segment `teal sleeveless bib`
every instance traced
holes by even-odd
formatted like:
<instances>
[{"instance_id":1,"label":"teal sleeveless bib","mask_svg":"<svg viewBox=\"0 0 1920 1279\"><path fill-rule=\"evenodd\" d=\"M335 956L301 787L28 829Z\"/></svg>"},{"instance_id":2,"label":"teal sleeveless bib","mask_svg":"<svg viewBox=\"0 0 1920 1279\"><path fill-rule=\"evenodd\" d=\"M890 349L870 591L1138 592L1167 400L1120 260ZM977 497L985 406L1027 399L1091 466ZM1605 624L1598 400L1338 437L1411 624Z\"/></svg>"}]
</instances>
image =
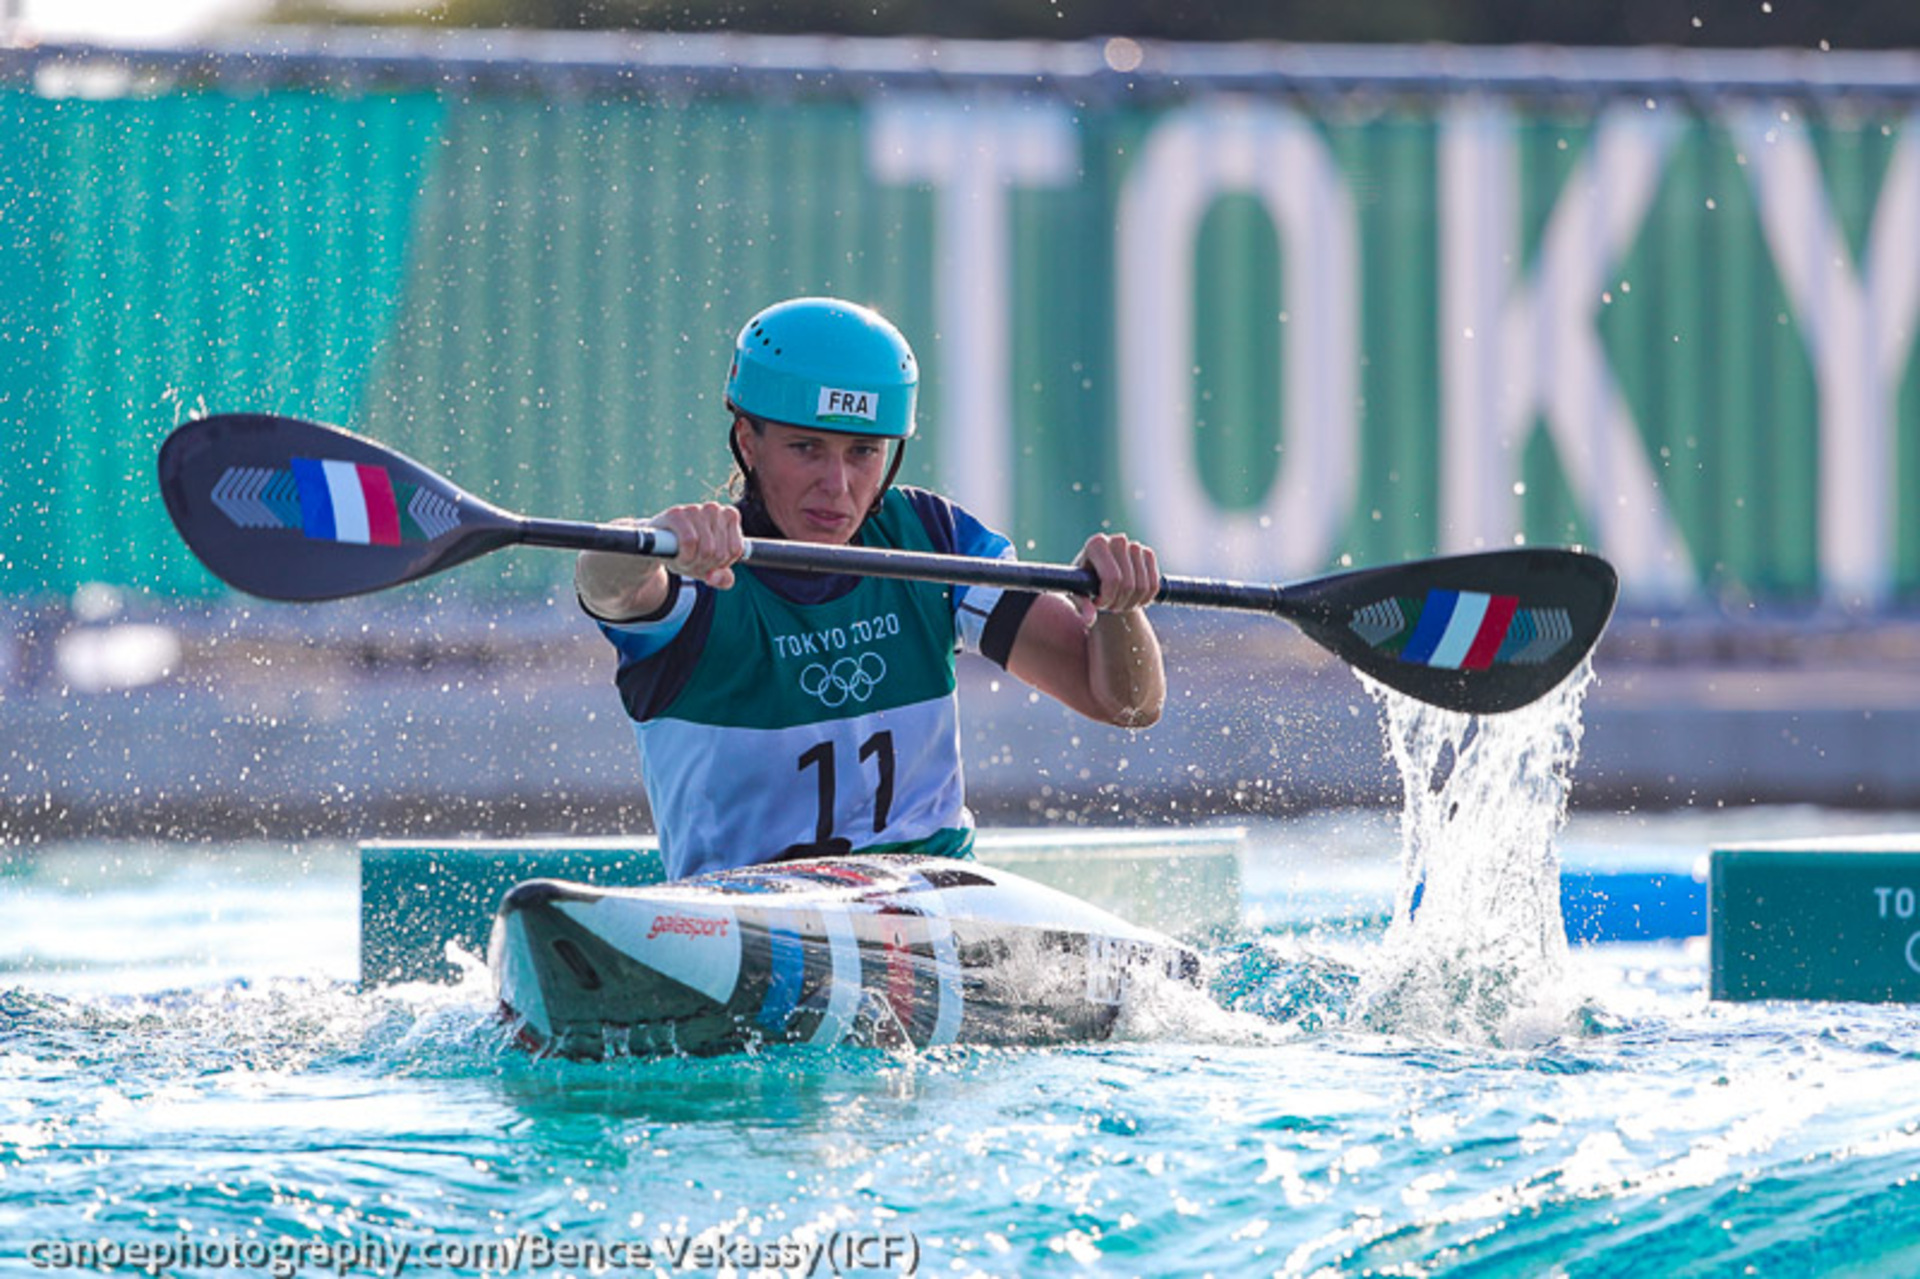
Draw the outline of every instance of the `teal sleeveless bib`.
<instances>
[{"instance_id":1,"label":"teal sleeveless bib","mask_svg":"<svg viewBox=\"0 0 1920 1279\"><path fill-rule=\"evenodd\" d=\"M767 860L799 845L867 852L903 849L964 856L971 848L972 822L964 804L955 685L957 635L948 587L865 577L842 597L810 606L789 601L742 565L730 590L715 592L711 627L690 679L658 714L636 726L647 787L669 872L676 877ZM862 540L918 550L932 549L920 519L892 492Z\"/></svg>"}]
</instances>

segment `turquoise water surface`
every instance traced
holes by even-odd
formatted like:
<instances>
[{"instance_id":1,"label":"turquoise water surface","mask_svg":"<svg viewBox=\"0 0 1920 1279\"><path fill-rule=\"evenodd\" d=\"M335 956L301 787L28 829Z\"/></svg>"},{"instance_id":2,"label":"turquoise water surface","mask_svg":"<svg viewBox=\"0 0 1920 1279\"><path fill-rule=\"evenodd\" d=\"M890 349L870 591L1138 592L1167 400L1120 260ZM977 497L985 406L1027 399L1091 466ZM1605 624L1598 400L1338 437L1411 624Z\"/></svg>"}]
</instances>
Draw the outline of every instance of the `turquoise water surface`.
<instances>
[{"instance_id":1,"label":"turquoise water surface","mask_svg":"<svg viewBox=\"0 0 1920 1279\"><path fill-rule=\"evenodd\" d=\"M580 1062L534 1059L513 1045L477 960L460 983L357 990L357 863L353 848L78 845L9 850L3 864L10 930L0 948L0 1269L19 1274L115 1270L163 1274L883 1274L1882 1275L1920 1272L1920 1021L1908 1007L1711 1003L1702 941L1569 949L1560 913L1559 856L1669 855L1684 869L1721 840L1920 828L1912 819L1788 810L1566 820L1584 680L1519 713L1472 719L1383 698L1386 739L1404 782L1401 812L1328 814L1258 828L1245 854L1238 928L1208 940L1208 989L1136 987L1113 1040L1081 1046L912 1052L787 1047L724 1059Z\"/></svg>"},{"instance_id":2,"label":"turquoise water surface","mask_svg":"<svg viewBox=\"0 0 1920 1279\"><path fill-rule=\"evenodd\" d=\"M1574 949L1557 980L1574 999L1567 1019L1507 1034L1394 1023L1368 989L1393 942L1380 925L1396 887L1393 819L1357 813L1260 829L1248 858L1242 933L1212 947L1212 996L1159 994L1130 1013L1118 1040L1084 1047L921 1052L781 1050L731 1059L580 1064L533 1060L508 1044L479 973L460 986L356 990L356 873L351 848L70 846L11 854L4 883L14 927L0 953L0 1271L25 1274L107 1266L171 1273L659 1273L1250 1274L1890 1274L1920 1269L1920 1026L1908 1008L1711 1004L1700 943ZM1568 839L1709 846L1723 820L1678 818L1573 822ZM1314 930L1286 923L1303 890L1336 881L1360 923ZM1837 814L1747 813L1737 833L1835 830Z\"/></svg>"}]
</instances>

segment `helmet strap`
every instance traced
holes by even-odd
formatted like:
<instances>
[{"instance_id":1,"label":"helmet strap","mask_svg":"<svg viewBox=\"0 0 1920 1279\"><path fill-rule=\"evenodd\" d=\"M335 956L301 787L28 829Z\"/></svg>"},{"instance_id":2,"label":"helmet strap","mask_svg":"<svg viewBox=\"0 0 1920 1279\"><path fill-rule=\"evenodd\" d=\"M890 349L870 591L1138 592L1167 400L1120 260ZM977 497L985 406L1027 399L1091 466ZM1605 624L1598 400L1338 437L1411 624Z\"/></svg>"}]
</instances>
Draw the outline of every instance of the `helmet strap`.
<instances>
[{"instance_id":1,"label":"helmet strap","mask_svg":"<svg viewBox=\"0 0 1920 1279\"><path fill-rule=\"evenodd\" d=\"M743 420L748 422L750 429L754 429L754 421L736 410L735 423L728 429L727 436L730 451L742 478L743 490L743 498L758 501L758 488L756 476L747 463L738 442L738 423Z\"/></svg>"},{"instance_id":2,"label":"helmet strap","mask_svg":"<svg viewBox=\"0 0 1920 1279\"><path fill-rule=\"evenodd\" d=\"M902 464L907 443L906 437L901 437L896 441L893 456L888 469L886 477L868 513L868 519L878 513L887 491L892 487Z\"/></svg>"}]
</instances>

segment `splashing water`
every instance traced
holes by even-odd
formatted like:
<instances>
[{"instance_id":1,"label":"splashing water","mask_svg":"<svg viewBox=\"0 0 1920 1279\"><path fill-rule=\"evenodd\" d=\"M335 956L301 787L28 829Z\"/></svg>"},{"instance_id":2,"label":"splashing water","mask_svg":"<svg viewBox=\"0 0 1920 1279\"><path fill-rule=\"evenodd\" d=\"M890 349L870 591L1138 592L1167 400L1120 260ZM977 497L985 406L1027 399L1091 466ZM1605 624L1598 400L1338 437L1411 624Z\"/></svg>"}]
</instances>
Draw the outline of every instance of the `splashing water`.
<instances>
[{"instance_id":1,"label":"splashing water","mask_svg":"<svg viewBox=\"0 0 1920 1279\"><path fill-rule=\"evenodd\" d=\"M1556 835L1565 821L1568 793L1581 739L1581 706L1593 675L1585 663L1571 678L1535 705L1492 717L1442 711L1369 684L1385 712L1388 745L1403 782L1401 872L1393 919L1358 995L1357 1016L1369 1027L1386 1032L1516 1047L1533 1046L1571 1029L1579 1004L1568 983L1568 949L1560 905Z\"/></svg>"}]
</instances>

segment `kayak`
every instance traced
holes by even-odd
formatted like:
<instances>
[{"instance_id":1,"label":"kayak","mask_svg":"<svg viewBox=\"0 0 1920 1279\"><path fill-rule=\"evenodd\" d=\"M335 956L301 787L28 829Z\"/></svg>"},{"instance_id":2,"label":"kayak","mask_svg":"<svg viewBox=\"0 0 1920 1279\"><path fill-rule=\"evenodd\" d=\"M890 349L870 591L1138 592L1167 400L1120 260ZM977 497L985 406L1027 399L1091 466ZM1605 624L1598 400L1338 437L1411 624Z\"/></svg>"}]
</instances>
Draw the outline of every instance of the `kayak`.
<instances>
[{"instance_id":1,"label":"kayak","mask_svg":"<svg viewBox=\"0 0 1920 1279\"><path fill-rule=\"evenodd\" d=\"M1191 947L1019 875L952 858L870 854L784 862L718 872L646 888L606 888L545 878L509 890L494 919L488 953L495 992L521 1043L538 1053L587 1060L613 1056L714 1055L782 1043L922 1048L946 1044L1040 1044L1108 1037L1130 996L1155 982L1198 986L1201 961Z\"/></svg>"}]
</instances>

